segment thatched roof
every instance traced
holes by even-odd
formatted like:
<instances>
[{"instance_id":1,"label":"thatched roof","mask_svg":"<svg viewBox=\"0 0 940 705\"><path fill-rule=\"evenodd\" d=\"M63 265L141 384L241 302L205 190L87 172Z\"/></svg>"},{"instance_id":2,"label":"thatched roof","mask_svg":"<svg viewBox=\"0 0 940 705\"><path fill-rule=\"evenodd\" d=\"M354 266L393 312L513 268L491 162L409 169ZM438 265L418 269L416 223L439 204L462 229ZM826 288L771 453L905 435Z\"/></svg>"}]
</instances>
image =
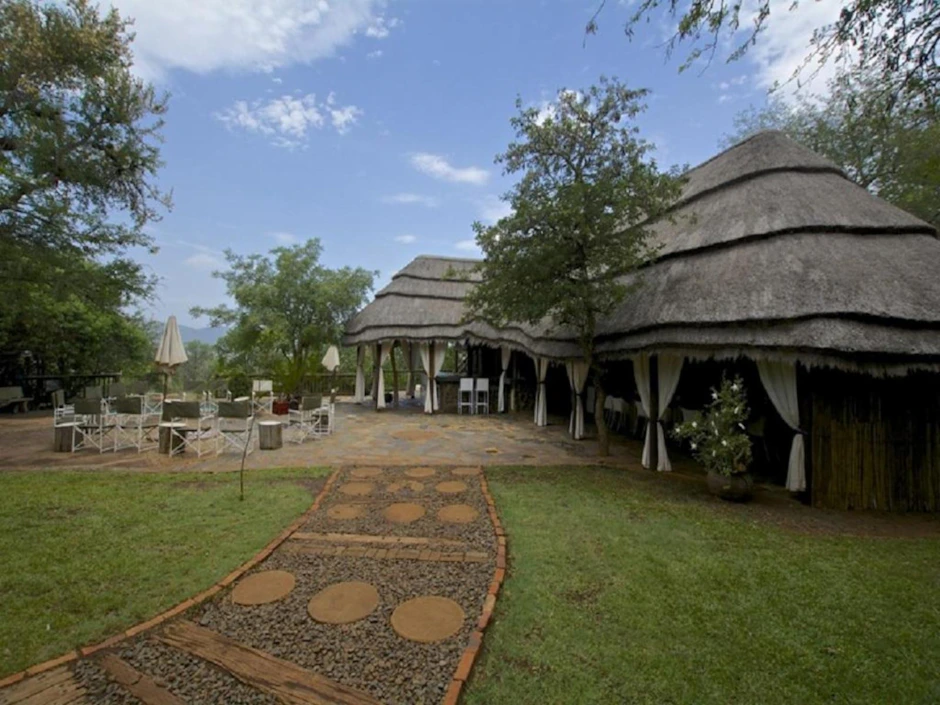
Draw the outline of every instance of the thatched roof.
<instances>
[{"instance_id":1,"label":"thatched roof","mask_svg":"<svg viewBox=\"0 0 940 705\"><path fill-rule=\"evenodd\" d=\"M836 166L777 132L761 132L687 172L684 190L671 215L653 226L653 239L660 248L658 258L635 276L639 287L598 328L598 351L615 358L648 349L680 349L696 354L745 354L751 356L793 356L847 366L940 364L940 242L933 227L878 198L850 181ZM475 261L420 257L402 270L348 326L348 344L391 338L430 339L479 337L487 342L506 342L538 354L561 358L579 354L570 336L546 326L499 331L459 323L464 313L462 298L473 283L446 279L447 269L470 269Z\"/></svg>"}]
</instances>

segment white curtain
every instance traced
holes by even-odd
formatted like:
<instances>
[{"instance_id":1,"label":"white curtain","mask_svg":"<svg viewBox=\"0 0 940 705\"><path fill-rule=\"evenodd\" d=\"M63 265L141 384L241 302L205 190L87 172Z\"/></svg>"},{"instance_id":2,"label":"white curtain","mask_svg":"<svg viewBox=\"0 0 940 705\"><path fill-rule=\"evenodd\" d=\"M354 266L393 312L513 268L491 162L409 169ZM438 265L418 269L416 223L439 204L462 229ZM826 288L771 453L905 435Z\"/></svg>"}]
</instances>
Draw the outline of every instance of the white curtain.
<instances>
[{"instance_id":1,"label":"white curtain","mask_svg":"<svg viewBox=\"0 0 940 705\"><path fill-rule=\"evenodd\" d=\"M511 349L507 346L501 346L501 363L502 369L499 381L498 398L498 410L501 414L506 411L505 397L506 397L504 388L506 375L510 363L511 355Z\"/></svg>"},{"instance_id":2,"label":"white curtain","mask_svg":"<svg viewBox=\"0 0 940 705\"><path fill-rule=\"evenodd\" d=\"M545 358L538 357L535 358L538 380L534 420L537 426L547 426L547 404L545 386L544 384L548 368L549 360Z\"/></svg>"},{"instance_id":3,"label":"white curtain","mask_svg":"<svg viewBox=\"0 0 940 705\"><path fill-rule=\"evenodd\" d=\"M384 378L384 364L387 360L390 352L392 348L393 342L383 342L380 348L380 357L378 363L378 369L377 396L377 408L382 409L386 408Z\"/></svg>"},{"instance_id":4,"label":"white curtain","mask_svg":"<svg viewBox=\"0 0 940 705\"><path fill-rule=\"evenodd\" d=\"M574 397L574 402L569 423L569 432L575 440L581 440L584 436L584 417L585 413L583 393L588 373L588 364L582 360L573 360L566 363L569 380Z\"/></svg>"},{"instance_id":5,"label":"white curtain","mask_svg":"<svg viewBox=\"0 0 940 705\"><path fill-rule=\"evenodd\" d=\"M671 471L671 465L666 448L664 431L661 422L676 390L684 360L681 356L663 354L658 356L658 378L659 416L656 422L658 450L658 471ZM649 366L649 355L644 353L634 359L635 380L640 394L642 408L648 419L650 415L650 402L651 396ZM643 467L649 467L650 445L651 441L650 422L647 426L642 457Z\"/></svg>"},{"instance_id":6,"label":"white curtain","mask_svg":"<svg viewBox=\"0 0 940 705\"><path fill-rule=\"evenodd\" d=\"M430 350L428 342L419 343L419 351L425 376L427 380L430 372ZM424 409L425 413L432 413L430 385L426 383L422 391L424 395Z\"/></svg>"},{"instance_id":7,"label":"white curtain","mask_svg":"<svg viewBox=\"0 0 940 705\"><path fill-rule=\"evenodd\" d=\"M434 367L435 378L441 371L445 357L446 351L446 343L439 342L435 344ZM434 396L434 411L440 411L440 398L438 386L436 379L432 381Z\"/></svg>"},{"instance_id":8,"label":"white curtain","mask_svg":"<svg viewBox=\"0 0 940 705\"><path fill-rule=\"evenodd\" d=\"M758 361L757 366L762 383L779 414L795 433L791 447L786 485L789 491L804 491L806 487L804 446L803 435L799 428L799 412L796 371L795 362Z\"/></svg>"},{"instance_id":9,"label":"white curtain","mask_svg":"<svg viewBox=\"0 0 940 705\"><path fill-rule=\"evenodd\" d=\"M362 404L365 398L365 382L364 373L365 351L365 347L360 344L357 348L357 363L355 383L355 387L354 402Z\"/></svg>"}]
</instances>

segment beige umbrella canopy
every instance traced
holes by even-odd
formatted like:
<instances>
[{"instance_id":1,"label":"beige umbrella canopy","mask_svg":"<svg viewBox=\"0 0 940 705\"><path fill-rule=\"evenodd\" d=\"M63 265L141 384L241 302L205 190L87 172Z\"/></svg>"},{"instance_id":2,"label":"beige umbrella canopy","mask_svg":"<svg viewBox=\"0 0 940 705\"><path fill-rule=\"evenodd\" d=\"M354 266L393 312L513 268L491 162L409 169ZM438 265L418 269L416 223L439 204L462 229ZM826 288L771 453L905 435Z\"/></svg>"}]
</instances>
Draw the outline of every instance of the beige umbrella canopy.
<instances>
[{"instance_id":1,"label":"beige umbrella canopy","mask_svg":"<svg viewBox=\"0 0 940 705\"><path fill-rule=\"evenodd\" d=\"M178 366L188 361L188 358L181 337L176 317L171 315L167 320L162 337L157 348L154 360L155 364L163 370L165 376L164 391L164 397L166 396L168 383L168 376L173 373Z\"/></svg>"}]
</instances>

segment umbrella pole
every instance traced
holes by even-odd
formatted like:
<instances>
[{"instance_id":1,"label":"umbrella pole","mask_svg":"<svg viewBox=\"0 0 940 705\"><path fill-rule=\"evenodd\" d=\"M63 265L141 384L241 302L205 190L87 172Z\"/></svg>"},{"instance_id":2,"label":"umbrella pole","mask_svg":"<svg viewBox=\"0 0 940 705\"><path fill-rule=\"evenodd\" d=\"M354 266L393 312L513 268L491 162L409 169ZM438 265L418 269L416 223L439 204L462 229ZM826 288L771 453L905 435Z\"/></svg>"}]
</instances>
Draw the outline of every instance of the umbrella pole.
<instances>
[{"instance_id":1,"label":"umbrella pole","mask_svg":"<svg viewBox=\"0 0 940 705\"><path fill-rule=\"evenodd\" d=\"M168 372L165 371L164 374L163 400L164 401L166 401L166 399L168 391Z\"/></svg>"}]
</instances>

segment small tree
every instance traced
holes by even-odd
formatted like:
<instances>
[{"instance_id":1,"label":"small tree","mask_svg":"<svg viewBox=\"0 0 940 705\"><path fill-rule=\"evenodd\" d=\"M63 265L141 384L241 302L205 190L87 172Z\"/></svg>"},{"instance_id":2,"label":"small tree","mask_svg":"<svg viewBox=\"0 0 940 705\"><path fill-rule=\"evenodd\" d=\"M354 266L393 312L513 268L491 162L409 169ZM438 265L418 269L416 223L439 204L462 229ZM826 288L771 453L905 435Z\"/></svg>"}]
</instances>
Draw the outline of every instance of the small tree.
<instances>
[{"instance_id":1,"label":"small tree","mask_svg":"<svg viewBox=\"0 0 940 705\"><path fill-rule=\"evenodd\" d=\"M224 325L231 327L218 344L227 364L246 369L262 360L268 373L276 370L289 391L297 391L304 375L315 363L319 366L321 350L340 339L345 321L362 306L368 293L372 290L375 273L359 268L328 269L318 262L323 248L315 237L303 244L272 249L269 256L257 254L242 257L229 250L225 253L230 270L212 274L225 281L228 293L235 302L234 308L224 305L209 309L198 307L191 309L192 316L209 316L212 326Z\"/></svg>"},{"instance_id":2,"label":"small tree","mask_svg":"<svg viewBox=\"0 0 940 705\"><path fill-rule=\"evenodd\" d=\"M608 453L608 440L603 418L602 368L593 354L597 320L612 311L629 292L623 279L653 256L646 223L662 215L679 194L679 183L674 174L661 173L650 156L651 146L640 138L633 119L644 109L645 90L631 90L618 81L605 79L583 92L560 90L556 102L547 108L525 107L520 98L516 103L518 114L510 120L518 137L496 161L505 165L505 173L522 175L515 187L505 197L514 211L490 228L475 222L476 239L486 258L481 266L482 280L468 298L469 313L499 325L512 321L533 324L547 321L575 331L586 363L594 370L598 389L596 415L601 455Z\"/></svg>"},{"instance_id":3,"label":"small tree","mask_svg":"<svg viewBox=\"0 0 940 705\"><path fill-rule=\"evenodd\" d=\"M752 457L751 442L744 425L749 413L746 403L746 392L741 378L730 380L724 378L719 389L712 389L712 398L702 419L681 423L672 431L675 438L689 441L693 455L707 470L727 476L745 473Z\"/></svg>"}]
</instances>

